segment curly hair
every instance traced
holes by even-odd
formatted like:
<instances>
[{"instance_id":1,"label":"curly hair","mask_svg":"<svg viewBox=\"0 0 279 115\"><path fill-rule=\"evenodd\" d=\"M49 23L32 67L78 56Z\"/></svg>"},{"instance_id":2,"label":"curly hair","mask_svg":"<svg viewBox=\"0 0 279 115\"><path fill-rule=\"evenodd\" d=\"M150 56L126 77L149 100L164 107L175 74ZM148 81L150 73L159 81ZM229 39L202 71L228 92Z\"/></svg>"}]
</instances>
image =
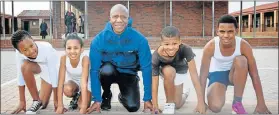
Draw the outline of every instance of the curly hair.
<instances>
[{"instance_id":1,"label":"curly hair","mask_svg":"<svg viewBox=\"0 0 279 115\"><path fill-rule=\"evenodd\" d=\"M25 39L30 38L28 39L32 39L31 35L26 31L24 30L19 30L17 31L12 35L11 40L13 47L18 50L18 46L19 42L20 42Z\"/></svg>"}]
</instances>

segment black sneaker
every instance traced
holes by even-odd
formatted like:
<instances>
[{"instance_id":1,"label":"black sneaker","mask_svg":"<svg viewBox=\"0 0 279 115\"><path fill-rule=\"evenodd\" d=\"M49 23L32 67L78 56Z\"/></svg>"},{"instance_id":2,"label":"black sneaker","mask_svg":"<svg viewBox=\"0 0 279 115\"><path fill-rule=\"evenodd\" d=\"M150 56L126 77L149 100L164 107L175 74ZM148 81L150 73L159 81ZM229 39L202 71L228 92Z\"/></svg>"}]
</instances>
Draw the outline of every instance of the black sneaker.
<instances>
[{"instance_id":1,"label":"black sneaker","mask_svg":"<svg viewBox=\"0 0 279 115\"><path fill-rule=\"evenodd\" d=\"M110 92L108 96L103 95L102 98L103 100L101 104L101 109L103 110L107 110L111 109L111 103L112 93Z\"/></svg>"},{"instance_id":2,"label":"black sneaker","mask_svg":"<svg viewBox=\"0 0 279 115\"><path fill-rule=\"evenodd\" d=\"M37 114L38 110L42 107L42 102L40 101L33 101L33 103L31 107L26 111L26 114Z\"/></svg>"},{"instance_id":3,"label":"black sneaker","mask_svg":"<svg viewBox=\"0 0 279 115\"><path fill-rule=\"evenodd\" d=\"M80 92L77 92L73 97L71 101L70 102L70 106L69 104L68 110L73 111L73 110L77 109L78 105L78 100L80 96Z\"/></svg>"}]
</instances>

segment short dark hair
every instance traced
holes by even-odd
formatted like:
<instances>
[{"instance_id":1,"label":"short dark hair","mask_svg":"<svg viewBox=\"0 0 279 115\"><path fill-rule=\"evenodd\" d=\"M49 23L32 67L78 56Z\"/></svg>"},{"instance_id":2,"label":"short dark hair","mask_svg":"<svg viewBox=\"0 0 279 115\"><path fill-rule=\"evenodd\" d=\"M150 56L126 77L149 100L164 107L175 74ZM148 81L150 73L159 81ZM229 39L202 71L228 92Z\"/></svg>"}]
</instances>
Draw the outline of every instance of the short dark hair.
<instances>
[{"instance_id":1,"label":"short dark hair","mask_svg":"<svg viewBox=\"0 0 279 115\"><path fill-rule=\"evenodd\" d=\"M84 44L83 40L79 37L77 33L71 33L67 35L65 40L64 41L64 48L66 48L66 44L68 40L78 40L80 44L81 48L82 48Z\"/></svg>"},{"instance_id":2,"label":"short dark hair","mask_svg":"<svg viewBox=\"0 0 279 115\"><path fill-rule=\"evenodd\" d=\"M163 37L170 37L168 38L172 37L176 37L180 38L180 34L178 29L176 27L172 26L168 26L164 28L161 32L161 39L162 41Z\"/></svg>"},{"instance_id":3,"label":"short dark hair","mask_svg":"<svg viewBox=\"0 0 279 115\"><path fill-rule=\"evenodd\" d=\"M226 15L221 16L219 20L218 21L218 25L217 25L218 27L220 23L233 23L236 29L237 27L238 29L238 24L236 18L230 15L226 14Z\"/></svg>"},{"instance_id":4,"label":"short dark hair","mask_svg":"<svg viewBox=\"0 0 279 115\"><path fill-rule=\"evenodd\" d=\"M27 31L23 30L19 30L17 31L12 35L11 40L13 47L18 50L18 43L23 40L28 38L31 39L33 38L31 36Z\"/></svg>"}]
</instances>

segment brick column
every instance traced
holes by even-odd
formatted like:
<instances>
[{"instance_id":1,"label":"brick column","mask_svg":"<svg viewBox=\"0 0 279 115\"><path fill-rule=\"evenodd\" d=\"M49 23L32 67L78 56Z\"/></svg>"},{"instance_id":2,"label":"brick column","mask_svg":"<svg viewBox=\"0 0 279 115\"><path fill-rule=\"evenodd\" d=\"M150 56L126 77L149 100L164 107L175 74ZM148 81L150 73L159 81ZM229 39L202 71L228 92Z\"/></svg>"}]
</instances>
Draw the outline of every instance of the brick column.
<instances>
[{"instance_id":1,"label":"brick column","mask_svg":"<svg viewBox=\"0 0 279 115\"><path fill-rule=\"evenodd\" d=\"M278 33L278 10L275 10L274 13L274 25L273 23L274 27L274 31L277 31Z\"/></svg>"},{"instance_id":2,"label":"brick column","mask_svg":"<svg viewBox=\"0 0 279 115\"><path fill-rule=\"evenodd\" d=\"M61 22L61 1L53 1L53 38L57 39L61 39L62 37L62 27L61 29L62 24L65 24Z\"/></svg>"},{"instance_id":3,"label":"brick column","mask_svg":"<svg viewBox=\"0 0 279 115\"><path fill-rule=\"evenodd\" d=\"M264 17L264 12L261 12L260 15L260 32L264 32L265 30L265 25L264 22L265 24Z\"/></svg>"},{"instance_id":4,"label":"brick column","mask_svg":"<svg viewBox=\"0 0 279 115\"><path fill-rule=\"evenodd\" d=\"M63 1L61 1L61 29L62 33L65 33L66 29L65 20L64 21L65 17L66 10L65 7L66 7L65 4L67 4Z\"/></svg>"},{"instance_id":5,"label":"brick column","mask_svg":"<svg viewBox=\"0 0 279 115\"><path fill-rule=\"evenodd\" d=\"M252 23L252 14L248 14L248 31L246 32L251 32L252 27L253 29L252 25L253 21Z\"/></svg>"}]
</instances>

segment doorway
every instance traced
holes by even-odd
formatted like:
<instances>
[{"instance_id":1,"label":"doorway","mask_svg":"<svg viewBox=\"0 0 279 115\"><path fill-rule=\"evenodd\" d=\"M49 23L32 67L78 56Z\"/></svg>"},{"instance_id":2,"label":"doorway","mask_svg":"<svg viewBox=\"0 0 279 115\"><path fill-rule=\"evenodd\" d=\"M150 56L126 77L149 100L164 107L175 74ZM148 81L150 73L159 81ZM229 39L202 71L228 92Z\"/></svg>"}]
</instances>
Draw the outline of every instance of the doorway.
<instances>
[{"instance_id":1,"label":"doorway","mask_svg":"<svg viewBox=\"0 0 279 115\"><path fill-rule=\"evenodd\" d=\"M29 22L30 21L24 21L24 30L28 32L29 32L30 27Z\"/></svg>"}]
</instances>

